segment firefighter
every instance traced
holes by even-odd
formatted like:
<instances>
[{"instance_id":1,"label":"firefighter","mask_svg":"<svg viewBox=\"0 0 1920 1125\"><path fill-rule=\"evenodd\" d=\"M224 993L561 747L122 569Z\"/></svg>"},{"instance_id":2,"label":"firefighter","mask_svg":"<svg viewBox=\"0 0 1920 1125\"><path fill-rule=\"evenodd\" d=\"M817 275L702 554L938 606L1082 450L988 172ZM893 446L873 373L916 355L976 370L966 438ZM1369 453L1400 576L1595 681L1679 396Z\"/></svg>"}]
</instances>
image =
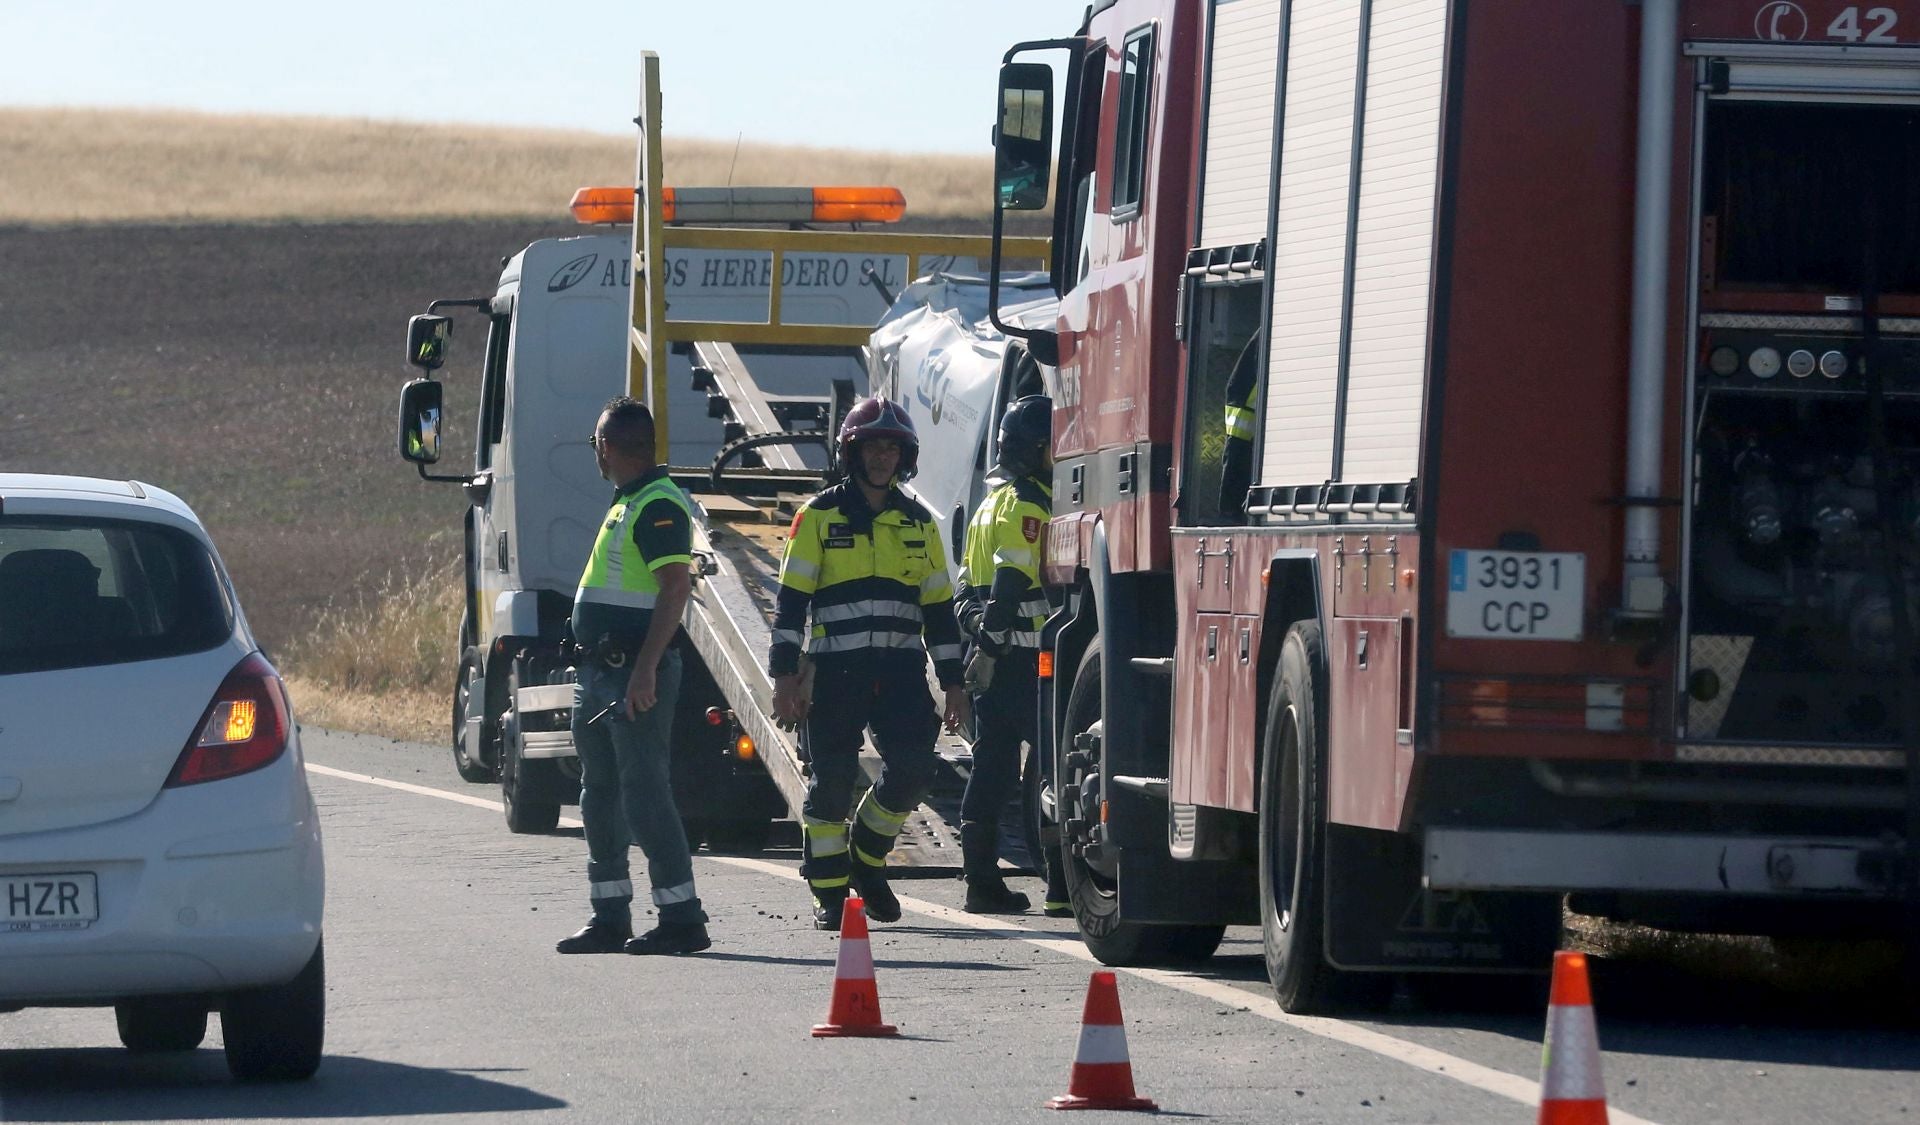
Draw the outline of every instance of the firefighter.
<instances>
[{"instance_id":1,"label":"firefighter","mask_svg":"<svg viewBox=\"0 0 1920 1125\"><path fill-rule=\"evenodd\" d=\"M1259 387L1260 333L1256 331L1242 348L1229 375L1224 413L1225 437L1219 499L1220 521L1223 525L1243 523L1246 499L1251 480L1251 462L1257 422L1256 405Z\"/></svg>"},{"instance_id":2,"label":"firefighter","mask_svg":"<svg viewBox=\"0 0 1920 1125\"><path fill-rule=\"evenodd\" d=\"M579 660L571 727L582 770L580 809L589 851L588 876L593 917L583 929L556 944L560 953L679 954L697 952L711 945L694 879L690 849L672 794L670 732L681 681L681 659L673 645L691 589L691 512L685 496L656 461L654 420L645 405L623 396L610 401L598 419L591 440L601 475L616 486L615 498L600 529L576 594L571 621ZM639 937L632 936L628 852L636 840L645 855L658 926Z\"/></svg>"},{"instance_id":3,"label":"firefighter","mask_svg":"<svg viewBox=\"0 0 1920 1125\"><path fill-rule=\"evenodd\" d=\"M837 931L850 887L859 891L869 919L896 922L901 908L886 880L885 859L908 814L923 800L936 769L935 744L941 725L925 675L929 656L945 697L945 722L951 731L966 720L970 706L962 687L962 653L946 560L932 514L898 488L917 468L918 436L904 408L884 398L867 398L850 410L837 435L836 465L845 478L818 494L795 516L783 557L769 662L776 720L804 725L812 769L803 809L804 855L802 870L813 896L813 926ZM869 728L884 765L881 776L849 816L863 732ZM802 693L802 646L813 667L811 699Z\"/></svg>"},{"instance_id":4,"label":"firefighter","mask_svg":"<svg viewBox=\"0 0 1920 1125\"><path fill-rule=\"evenodd\" d=\"M973 514L967 533L959 600L960 620L973 645L964 682L973 697L976 722L972 769L962 803L961 834L966 890L965 910L987 913L1020 913L1030 905L1027 896L1007 887L998 869L1000 816L1018 785L1021 746L1036 739L1038 696L1038 652L1049 607L1039 581L1040 537L1051 516L1052 401L1036 394L1017 400L1005 413L999 425L998 453L992 490ZM1034 856L1045 865L1049 886L1044 909L1052 917L1072 912L1057 863Z\"/></svg>"}]
</instances>

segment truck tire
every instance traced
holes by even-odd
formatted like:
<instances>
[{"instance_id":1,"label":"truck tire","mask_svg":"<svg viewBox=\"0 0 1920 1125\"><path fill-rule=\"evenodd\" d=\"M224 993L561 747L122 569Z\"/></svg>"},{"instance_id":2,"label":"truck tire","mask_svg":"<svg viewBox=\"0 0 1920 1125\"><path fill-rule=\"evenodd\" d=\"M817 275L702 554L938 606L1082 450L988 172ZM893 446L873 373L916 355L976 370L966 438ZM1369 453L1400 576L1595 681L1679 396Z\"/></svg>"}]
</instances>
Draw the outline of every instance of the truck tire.
<instances>
[{"instance_id":1,"label":"truck tire","mask_svg":"<svg viewBox=\"0 0 1920 1125\"><path fill-rule=\"evenodd\" d=\"M1225 927L1214 925L1149 925L1120 919L1115 871L1102 871L1063 839L1061 855L1075 920L1084 944L1100 963L1119 966L1196 961L1210 957L1220 942ZM1101 730L1101 644L1097 637L1085 651L1069 693L1063 745L1072 748L1080 735ZM1077 810L1062 810L1062 819L1071 814L1097 821L1103 762L1096 747L1088 762L1067 773L1064 780L1081 794Z\"/></svg>"},{"instance_id":2,"label":"truck tire","mask_svg":"<svg viewBox=\"0 0 1920 1125\"><path fill-rule=\"evenodd\" d=\"M201 998L156 996L134 998L116 1003L114 1007L119 1038L127 1049L136 1053L186 1051L196 1049L204 1039L208 1021L207 1003Z\"/></svg>"},{"instance_id":3,"label":"truck tire","mask_svg":"<svg viewBox=\"0 0 1920 1125\"><path fill-rule=\"evenodd\" d=\"M529 760L523 757L524 746L515 704L524 673L524 660L516 660L509 677L508 704L505 718L501 725L499 752L501 787L506 820L511 832L518 834L544 834L553 832L558 824L561 804L552 796L557 774L555 763L547 760Z\"/></svg>"},{"instance_id":4,"label":"truck tire","mask_svg":"<svg viewBox=\"0 0 1920 1125\"><path fill-rule=\"evenodd\" d=\"M495 772L492 766L483 761L476 746L469 746L467 721L476 691L480 698L479 706L484 709L484 684L480 676L480 656L477 647L466 646L463 651L453 692L451 741L454 764L460 777L469 783L488 783L495 780Z\"/></svg>"},{"instance_id":5,"label":"truck tire","mask_svg":"<svg viewBox=\"0 0 1920 1125\"><path fill-rule=\"evenodd\" d=\"M221 1022L227 1065L232 1076L243 1081L290 1081L311 1078L320 1063L324 1038L325 979L323 945L318 945L304 968L292 980L280 985L246 990L230 996L222 1010Z\"/></svg>"},{"instance_id":6,"label":"truck tire","mask_svg":"<svg viewBox=\"0 0 1920 1125\"><path fill-rule=\"evenodd\" d=\"M1264 952L1268 976L1282 1010L1298 1014L1324 1013L1341 1005L1341 974L1326 960L1324 939L1326 798L1326 693L1322 631L1316 621L1300 621L1291 626L1283 642L1274 689L1270 697L1263 754L1259 816L1259 878Z\"/></svg>"}]
</instances>

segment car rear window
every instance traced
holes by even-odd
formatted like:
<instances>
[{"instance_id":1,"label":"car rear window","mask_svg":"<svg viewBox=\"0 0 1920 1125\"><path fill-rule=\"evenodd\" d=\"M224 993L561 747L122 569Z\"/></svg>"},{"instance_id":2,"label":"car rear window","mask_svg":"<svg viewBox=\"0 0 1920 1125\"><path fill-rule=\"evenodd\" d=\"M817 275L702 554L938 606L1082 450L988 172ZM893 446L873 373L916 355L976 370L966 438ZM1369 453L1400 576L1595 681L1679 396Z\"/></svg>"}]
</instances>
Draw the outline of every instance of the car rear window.
<instances>
[{"instance_id":1,"label":"car rear window","mask_svg":"<svg viewBox=\"0 0 1920 1125\"><path fill-rule=\"evenodd\" d=\"M148 523L26 516L0 516L0 674L115 664L203 651L224 642L233 629L233 611L211 554L193 537L175 529Z\"/></svg>"}]
</instances>

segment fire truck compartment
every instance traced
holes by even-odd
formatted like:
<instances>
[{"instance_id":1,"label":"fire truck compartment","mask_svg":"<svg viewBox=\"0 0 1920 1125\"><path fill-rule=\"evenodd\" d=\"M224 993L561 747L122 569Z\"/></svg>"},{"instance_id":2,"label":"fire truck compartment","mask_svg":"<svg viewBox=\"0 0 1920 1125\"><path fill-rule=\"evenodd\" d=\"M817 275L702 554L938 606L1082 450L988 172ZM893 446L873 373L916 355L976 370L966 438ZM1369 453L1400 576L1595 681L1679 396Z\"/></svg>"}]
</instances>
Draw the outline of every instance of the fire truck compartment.
<instances>
[{"instance_id":1,"label":"fire truck compartment","mask_svg":"<svg viewBox=\"0 0 1920 1125\"><path fill-rule=\"evenodd\" d=\"M1692 349L1685 645L1679 724L1687 742L1737 741L1818 747L1890 746L1900 742L1900 693L1916 669L1903 666L1895 606L1920 607L1920 582L1903 560L1920 540L1920 317L1920 205L1909 188L1920 168L1920 107L1861 92L1761 96L1738 75L1710 77L1700 136L1697 316Z\"/></svg>"}]
</instances>

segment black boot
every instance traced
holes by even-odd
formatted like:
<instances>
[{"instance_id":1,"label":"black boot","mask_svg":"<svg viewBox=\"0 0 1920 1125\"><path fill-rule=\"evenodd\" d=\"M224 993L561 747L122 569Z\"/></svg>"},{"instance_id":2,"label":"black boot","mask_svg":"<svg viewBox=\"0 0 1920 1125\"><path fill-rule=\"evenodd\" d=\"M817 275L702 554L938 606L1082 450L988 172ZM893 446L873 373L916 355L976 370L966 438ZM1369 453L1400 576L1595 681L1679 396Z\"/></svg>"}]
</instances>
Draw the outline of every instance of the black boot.
<instances>
[{"instance_id":1,"label":"black boot","mask_svg":"<svg viewBox=\"0 0 1920 1125\"><path fill-rule=\"evenodd\" d=\"M901 906L889 885L884 867L875 867L856 858L853 863L853 883L864 902L864 913L871 920L884 923L897 922L901 916Z\"/></svg>"},{"instance_id":2,"label":"black boot","mask_svg":"<svg viewBox=\"0 0 1920 1125\"><path fill-rule=\"evenodd\" d=\"M1031 903L1027 896L1006 886L998 868L998 826L979 822L962 822L961 831L964 872L967 887L964 910L977 913L1024 913Z\"/></svg>"},{"instance_id":3,"label":"black boot","mask_svg":"<svg viewBox=\"0 0 1920 1125\"><path fill-rule=\"evenodd\" d=\"M621 951L624 942L633 937L630 924L617 924L595 918L580 930L556 943L557 951L564 954L614 953Z\"/></svg>"},{"instance_id":4,"label":"black boot","mask_svg":"<svg viewBox=\"0 0 1920 1125\"><path fill-rule=\"evenodd\" d=\"M631 955L657 955L698 953L712 945L703 914L701 921L685 921L671 924L664 922L643 934L626 940L622 951Z\"/></svg>"},{"instance_id":5,"label":"black boot","mask_svg":"<svg viewBox=\"0 0 1920 1125\"><path fill-rule=\"evenodd\" d=\"M828 890L815 890L813 894L812 907L812 924L815 929L826 931L839 931L843 920L844 907L848 894L846 888L836 888Z\"/></svg>"}]
</instances>

